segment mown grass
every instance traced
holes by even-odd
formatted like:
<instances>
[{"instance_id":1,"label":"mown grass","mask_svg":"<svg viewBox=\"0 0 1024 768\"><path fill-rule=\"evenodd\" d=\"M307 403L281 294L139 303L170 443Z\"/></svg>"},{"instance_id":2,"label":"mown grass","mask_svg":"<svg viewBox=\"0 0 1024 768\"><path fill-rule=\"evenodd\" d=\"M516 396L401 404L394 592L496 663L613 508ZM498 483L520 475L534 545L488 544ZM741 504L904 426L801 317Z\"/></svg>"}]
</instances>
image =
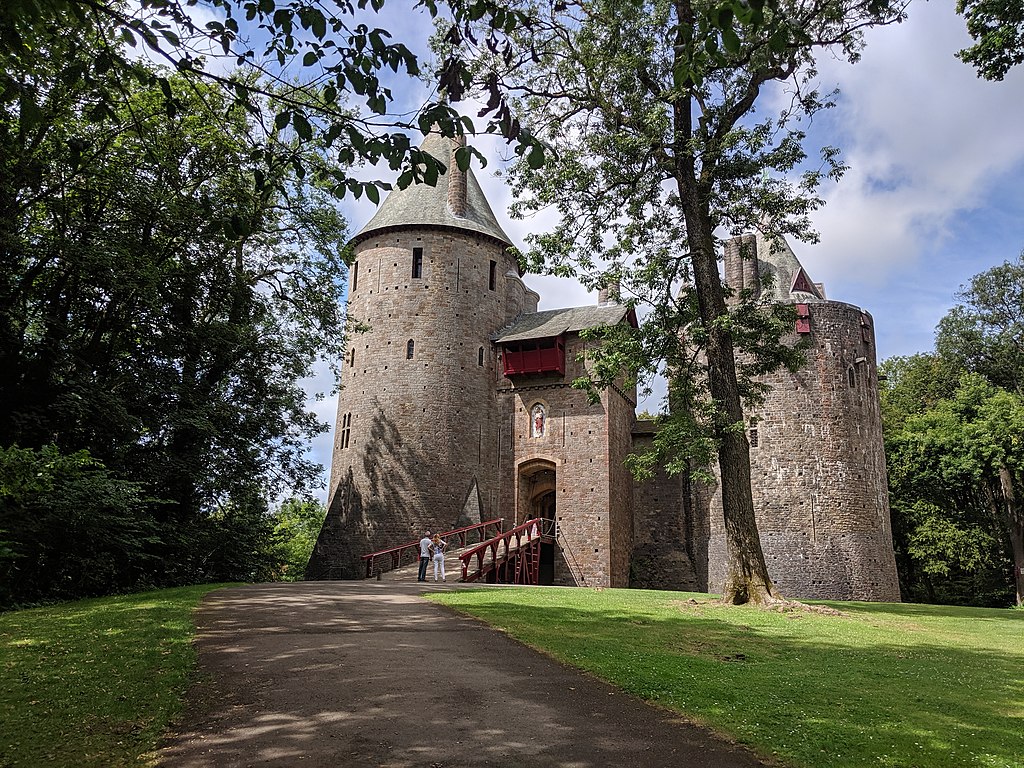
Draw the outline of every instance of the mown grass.
<instances>
[{"instance_id":1,"label":"mown grass","mask_svg":"<svg viewBox=\"0 0 1024 768\"><path fill-rule=\"evenodd\" d=\"M84 601L0 614L0 768L50 768L136 766L152 763L153 750L168 721L180 710L181 700L195 662L192 613L200 598L218 585L206 585Z\"/></svg>"},{"instance_id":2,"label":"mown grass","mask_svg":"<svg viewBox=\"0 0 1024 768\"><path fill-rule=\"evenodd\" d=\"M1001 768L1024 768L1024 615L1023 611L872 603L830 603L842 616L717 606L705 595L629 590L527 588L457 591L431 596L434 600L480 618L560 660L586 670L641 697L681 713L788 765L824 768L879 766L926 768L962 766Z\"/></svg>"}]
</instances>

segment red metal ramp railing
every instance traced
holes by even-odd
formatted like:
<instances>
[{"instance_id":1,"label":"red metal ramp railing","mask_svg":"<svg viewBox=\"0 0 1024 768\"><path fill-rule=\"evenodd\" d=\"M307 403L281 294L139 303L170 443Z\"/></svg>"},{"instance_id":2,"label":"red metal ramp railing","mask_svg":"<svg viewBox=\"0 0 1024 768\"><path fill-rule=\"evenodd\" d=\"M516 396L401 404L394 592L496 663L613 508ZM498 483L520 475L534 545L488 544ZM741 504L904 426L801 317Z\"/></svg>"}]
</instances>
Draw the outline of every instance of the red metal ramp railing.
<instances>
[{"instance_id":1,"label":"red metal ramp railing","mask_svg":"<svg viewBox=\"0 0 1024 768\"><path fill-rule=\"evenodd\" d=\"M462 563L462 582L470 582L480 580L519 584L539 584L540 558L543 520L538 518L530 520L471 549L459 556Z\"/></svg>"},{"instance_id":2,"label":"red metal ramp railing","mask_svg":"<svg viewBox=\"0 0 1024 768\"><path fill-rule=\"evenodd\" d=\"M390 567L386 570L393 570L403 565L404 560L406 564L417 562L419 558L419 539L398 546L361 556L361 560L365 562L365 578L371 578L375 568L380 569L382 562L387 562L390 558ZM504 518L500 518L440 533L441 538L448 542L451 548L464 548L468 543L468 538L474 531L479 531L479 540L486 542L489 536L500 535L504 524ZM453 546L453 541L456 537L459 543L458 547Z\"/></svg>"}]
</instances>

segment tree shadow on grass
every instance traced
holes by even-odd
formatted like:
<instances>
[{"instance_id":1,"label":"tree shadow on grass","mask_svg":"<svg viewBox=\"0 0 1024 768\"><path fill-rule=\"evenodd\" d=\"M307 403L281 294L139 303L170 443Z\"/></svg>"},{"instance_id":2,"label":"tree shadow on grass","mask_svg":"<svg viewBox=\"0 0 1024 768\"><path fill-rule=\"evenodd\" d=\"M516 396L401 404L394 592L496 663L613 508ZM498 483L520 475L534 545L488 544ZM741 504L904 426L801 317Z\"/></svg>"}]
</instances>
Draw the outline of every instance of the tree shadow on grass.
<instances>
[{"instance_id":1,"label":"tree shadow on grass","mask_svg":"<svg viewBox=\"0 0 1024 768\"><path fill-rule=\"evenodd\" d=\"M833 766L1024 766L1024 618L1007 611L873 603L830 603L847 614L840 617L775 613L743 608L715 608L706 603L669 605L667 598L656 608L623 592L621 607L585 609L476 598L467 609L503 627L513 636L594 673L635 694L705 722L743 742L797 764L825 768ZM931 627L926 620L969 619L950 628ZM877 623L905 617L916 623L912 632L898 622ZM976 645L963 639L975 632ZM995 620L1009 620L1007 627L998 626ZM987 622L979 633L977 621Z\"/></svg>"}]
</instances>

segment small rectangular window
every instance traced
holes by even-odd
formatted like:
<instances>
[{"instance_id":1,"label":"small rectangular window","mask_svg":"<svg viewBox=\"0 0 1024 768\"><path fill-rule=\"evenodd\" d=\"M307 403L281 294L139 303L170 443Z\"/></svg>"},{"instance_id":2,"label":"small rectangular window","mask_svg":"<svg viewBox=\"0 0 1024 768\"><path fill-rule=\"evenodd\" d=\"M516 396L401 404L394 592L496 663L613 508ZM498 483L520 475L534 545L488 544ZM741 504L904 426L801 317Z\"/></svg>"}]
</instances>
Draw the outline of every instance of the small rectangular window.
<instances>
[{"instance_id":1,"label":"small rectangular window","mask_svg":"<svg viewBox=\"0 0 1024 768\"><path fill-rule=\"evenodd\" d=\"M352 267L352 271L351 290L354 294L357 288L358 278L358 261L353 263Z\"/></svg>"},{"instance_id":2,"label":"small rectangular window","mask_svg":"<svg viewBox=\"0 0 1024 768\"><path fill-rule=\"evenodd\" d=\"M751 448L757 448L759 445L759 436L757 428L750 428L750 440L749 444Z\"/></svg>"},{"instance_id":3,"label":"small rectangular window","mask_svg":"<svg viewBox=\"0 0 1024 768\"><path fill-rule=\"evenodd\" d=\"M423 248L413 248L412 265L412 278L422 278L423 254Z\"/></svg>"},{"instance_id":4,"label":"small rectangular window","mask_svg":"<svg viewBox=\"0 0 1024 768\"><path fill-rule=\"evenodd\" d=\"M496 290L496 273L497 265L496 261L490 261L489 280L489 290L493 291Z\"/></svg>"}]
</instances>

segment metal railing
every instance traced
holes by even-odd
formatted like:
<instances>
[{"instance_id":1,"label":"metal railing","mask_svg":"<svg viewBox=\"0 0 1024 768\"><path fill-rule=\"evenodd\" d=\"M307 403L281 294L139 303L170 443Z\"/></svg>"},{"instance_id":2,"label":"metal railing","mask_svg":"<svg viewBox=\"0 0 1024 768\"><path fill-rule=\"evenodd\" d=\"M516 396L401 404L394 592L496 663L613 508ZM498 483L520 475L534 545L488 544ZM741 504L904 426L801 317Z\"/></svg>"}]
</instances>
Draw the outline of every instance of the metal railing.
<instances>
[{"instance_id":1,"label":"metal railing","mask_svg":"<svg viewBox=\"0 0 1024 768\"><path fill-rule=\"evenodd\" d=\"M410 554L409 563L417 562L419 558L419 540L411 542L387 549L361 556L365 564L366 578L372 578L375 566L380 567L380 561L389 557L391 561L389 571L401 566L406 555ZM486 543L489 538L501 534L504 524L504 517L440 533L438 534L452 547L452 540L457 537L459 542L458 549L467 546L469 535L475 531L479 531L479 540ZM493 528L493 532L489 534L488 528Z\"/></svg>"}]
</instances>

